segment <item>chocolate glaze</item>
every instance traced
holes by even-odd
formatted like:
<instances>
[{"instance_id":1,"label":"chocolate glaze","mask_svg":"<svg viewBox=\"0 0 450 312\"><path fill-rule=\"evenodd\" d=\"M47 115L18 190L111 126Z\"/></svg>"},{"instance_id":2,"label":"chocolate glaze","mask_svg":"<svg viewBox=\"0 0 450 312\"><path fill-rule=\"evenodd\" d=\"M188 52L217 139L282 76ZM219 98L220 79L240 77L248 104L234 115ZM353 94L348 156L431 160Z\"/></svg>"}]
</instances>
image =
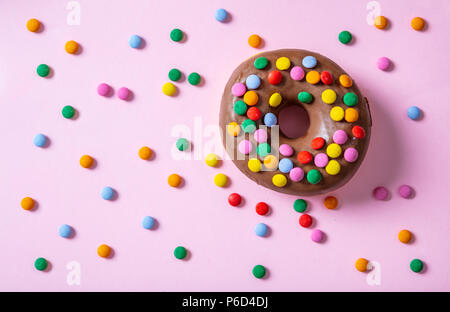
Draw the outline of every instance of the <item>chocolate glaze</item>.
<instances>
[{"instance_id":1,"label":"chocolate glaze","mask_svg":"<svg viewBox=\"0 0 450 312\"><path fill-rule=\"evenodd\" d=\"M295 49L283 49L258 54L246 60L235 69L225 87L222 98L219 123L221 128L223 143L226 148L226 140L230 141L234 140L235 150L226 149L235 164L245 175L260 185L279 192L296 195L313 195L326 193L334 190L342 186L351 179L359 167L364 158L369 145L372 122L368 102L362 95L354 80L351 88L343 88L338 81L340 75L346 73L343 69L326 57L310 51ZM254 173L248 169L248 155L244 156L238 152L237 145L242 139L246 138L252 141L255 149L256 145L252 135L245 134L242 130L238 136L232 140L225 127L232 121L240 124L248 117L237 115L233 109L233 105L237 100L242 99L234 96L231 91L232 86L237 82L245 83L245 78L251 74L257 74L261 79L261 85L256 91L260 97L257 106L263 115L269 112L274 113L278 118L281 110L291 105L302 106L308 114L310 123L305 135L295 139L289 138L282 133L295 131L291 129L285 130L280 126L279 144L287 143L293 147L294 153L290 158L296 166L303 168L305 175L304 179L299 182L290 181L289 174L284 174L287 178L288 182L286 186L280 188L273 185L272 180L273 175L280 172L279 170ZM344 130L349 138L345 144L341 145L343 151L350 146L358 150L359 156L356 162L350 164L343 159L343 152L336 160L341 164L341 170L339 174L334 176L327 174L324 168L315 167L314 162L306 165L299 163L296 157L298 152L306 150L315 155L319 153L326 153L326 146L334 141L332 137L335 131L340 129ZM276 59L283 56L288 57L291 62L291 68L297 65L302 67L306 73L311 70L321 72L325 70L331 73L333 77L333 84L325 85L320 82L315 85L307 83L304 78L300 81L295 81L290 77L289 70L282 71L283 79L281 83L275 86L268 83L267 77L271 71L276 69L275 63ZM360 113L357 122L349 123L345 121L336 122L331 119L329 113L332 107L341 106L344 110L348 107L342 101L343 94L352 91L358 96L358 103L354 108ZM323 103L321 99L321 92L328 88L335 90L338 96L336 102L331 105ZM318 169L322 175L322 180L317 184L310 184L306 178L306 173L312 169ZM300 61L307 55L313 55L318 61L316 68L311 69L303 68ZM314 98L311 104L302 104L298 102L297 96L300 91L306 91L312 94ZM269 97L275 92L279 92L283 99L281 104L275 108L268 106ZM325 138L326 144L321 150L315 150L310 147L311 140L319 136ZM358 125L365 129L366 136L362 139L357 139L353 137L351 130L354 125ZM266 57L269 61L269 65L263 70L259 70L254 67L255 59L262 56ZM264 125L262 118L256 122L257 126ZM272 146L273 150L278 149L278 146ZM271 131L268 127L269 138Z\"/></svg>"}]
</instances>

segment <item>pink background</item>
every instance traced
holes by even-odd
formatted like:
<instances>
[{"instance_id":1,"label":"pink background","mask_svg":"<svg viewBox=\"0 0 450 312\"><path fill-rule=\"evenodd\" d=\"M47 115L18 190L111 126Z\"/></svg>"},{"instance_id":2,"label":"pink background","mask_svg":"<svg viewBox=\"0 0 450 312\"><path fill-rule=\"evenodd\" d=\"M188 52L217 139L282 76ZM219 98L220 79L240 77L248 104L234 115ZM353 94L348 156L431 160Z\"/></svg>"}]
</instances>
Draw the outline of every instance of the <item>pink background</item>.
<instances>
[{"instance_id":1,"label":"pink background","mask_svg":"<svg viewBox=\"0 0 450 312\"><path fill-rule=\"evenodd\" d=\"M448 142L450 106L448 102L450 4L446 1L380 1L382 15L388 16L391 26L384 32L367 25L367 1L115 1L108 0L81 1L81 25L67 26L67 1L1 1L0 19L3 47L0 51L1 139L0 170L2 207L0 211L0 290L57 291L127 290L152 291L413 291L450 290L449 197L449 147ZM172 136L173 126L184 124L194 129L194 118L200 117L204 125L217 125L220 99L224 85L232 71L240 62L260 51L280 48L305 48L324 54L347 70L370 101L374 123L372 140L367 157L356 176L343 188L333 194L340 200L340 208L333 211L323 208L323 196L307 198L316 227L326 232L327 241L318 245L310 240L311 229L301 228L292 205L296 197L268 191L252 183L227 160L220 168L208 168L202 160L174 160L172 150L176 137ZM185 81L177 84L180 94L174 98L162 95L161 88L173 66L187 74L195 70L204 77L204 85L194 88ZM360 256L381 264L381 285L369 286L365 274L354 270L354 262ZM117 89L125 85L133 91L134 99L129 102L97 96L96 86L103 81ZM81 264L81 285L68 286L66 264L74 259ZM379 184L391 190L391 199L384 202L373 200L370 193ZM94 170L85 170L77 164L82 154L91 154L99 162ZM403 183L412 185L417 195L411 200L401 199L395 190ZM167 186L167 176L175 171L183 176L186 183L180 190ZM33 16L44 23L44 31L37 34L26 31L25 22ZM425 32L414 32L409 24L413 16L423 16L429 24ZM107 184L118 190L119 198L112 202L102 200L99 192ZM232 21L223 25L214 19L214 11L222 6L232 14ZM97 256L96 247L103 243L113 246L115 257L106 260ZM257 32L265 41L264 49L256 50L247 45L247 36ZM406 108L417 104L424 112L424 120L414 121L407 119ZM69 240L58 237L57 230L62 223L73 225L76 236ZM395 65L391 72L382 72L376 68L376 58L388 56ZM33 146L33 136L41 131L52 141L48 148L42 149ZM137 158L138 148L149 145L156 153L155 159L147 162ZM136 50L128 47L128 37L136 33L147 41L144 49ZM213 176L221 171L231 178L231 185L224 189L214 186ZM30 212L20 209L20 200L29 195L39 202L38 209ZM160 226L154 231L143 230L140 222L145 215L155 216ZM227 195L238 191L245 199L245 205L237 209L228 205ZM266 238L257 237L252 230L259 221L269 224L272 234ZM63 50L67 40L77 40L82 46L82 54L73 56ZM267 279L257 280L250 273L255 264L263 264L270 271ZM39 63L48 63L55 73L48 79L37 77L35 70ZM404 227L416 235L413 244L402 245L396 235ZM185 245L192 256L186 261L175 260L172 250L178 245ZM33 264L36 257L45 257L52 263L50 272L35 271ZM188 37L184 43L175 43L169 40L170 29L180 27ZM418 275L409 270L409 261L420 257L426 264L426 271ZM338 42L337 34L344 29L351 31L356 39L349 47ZM258 201L266 201L272 208L271 216L261 217L253 210ZM77 120L66 120L60 114L64 105L73 105L79 113ZM194 139L194 152L198 153L209 139L203 136L203 142Z\"/></svg>"}]
</instances>

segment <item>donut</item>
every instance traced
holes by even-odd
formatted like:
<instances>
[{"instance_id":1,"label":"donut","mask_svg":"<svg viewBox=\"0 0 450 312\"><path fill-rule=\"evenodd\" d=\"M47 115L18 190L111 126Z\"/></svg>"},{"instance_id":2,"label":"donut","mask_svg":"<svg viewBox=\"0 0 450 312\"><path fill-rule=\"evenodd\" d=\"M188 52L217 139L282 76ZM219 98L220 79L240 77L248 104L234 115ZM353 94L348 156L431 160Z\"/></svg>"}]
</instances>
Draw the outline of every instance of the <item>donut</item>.
<instances>
[{"instance_id":1,"label":"donut","mask_svg":"<svg viewBox=\"0 0 450 312\"><path fill-rule=\"evenodd\" d=\"M359 168L366 154L370 139L372 121L368 102L350 76L338 65L326 57L311 51L296 49L282 49L258 54L241 63L234 71L226 84L221 102L219 121L224 147L231 159L240 171L258 184L278 192L295 195L313 195L326 193L337 189L349 181Z\"/></svg>"}]
</instances>

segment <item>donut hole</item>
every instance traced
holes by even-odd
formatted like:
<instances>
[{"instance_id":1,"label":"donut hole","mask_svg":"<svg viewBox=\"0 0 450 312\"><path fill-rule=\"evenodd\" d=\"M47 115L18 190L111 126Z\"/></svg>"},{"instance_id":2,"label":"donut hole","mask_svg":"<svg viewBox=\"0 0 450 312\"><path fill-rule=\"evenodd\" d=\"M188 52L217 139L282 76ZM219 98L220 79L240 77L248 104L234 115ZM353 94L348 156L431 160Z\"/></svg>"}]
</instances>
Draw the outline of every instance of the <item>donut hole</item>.
<instances>
[{"instance_id":1,"label":"donut hole","mask_svg":"<svg viewBox=\"0 0 450 312\"><path fill-rule=\"evenodd\" d=\"M305 136L309 128L310 124L310 120L309 115L302 105L296 105L289 105L284 107L279 110L278 116L279 128L282 134L288 138L292 139L296 139Z\"/></svg>"}]
</instances>

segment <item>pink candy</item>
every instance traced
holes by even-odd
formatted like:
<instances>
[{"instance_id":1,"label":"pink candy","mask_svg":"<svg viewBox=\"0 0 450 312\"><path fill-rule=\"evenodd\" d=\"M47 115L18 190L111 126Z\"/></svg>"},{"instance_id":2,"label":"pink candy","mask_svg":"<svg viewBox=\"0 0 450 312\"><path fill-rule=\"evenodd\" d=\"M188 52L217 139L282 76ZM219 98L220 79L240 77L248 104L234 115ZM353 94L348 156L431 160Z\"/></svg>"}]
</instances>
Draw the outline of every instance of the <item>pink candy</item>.
<instances>
[{"instance_id":1,"label":"pink candy","mask_svg":"<svg viewBox=\"0 0 450 312\"><path fill-rule=\"evenodd\" d=\"M259 143L266 142L268 137L267 132L263 129L259 129L254 132L254 139Z\"/></svg>"},{"instance_id":2,"label":"pink candy","mask_svg":"<svg viewBox=\"0 0 450 312\"><path fill-rule=\"evenodd\" d=\"M279 150L280 154L287 157L290 157L294 152L291 146L287 144L282 144L281 146L280 144Z\"/></svg>"},{"instance_id":3,"label":"pink candy","mask_svg":"<svg viewBox=\"0 0 450 312\"><path fill-rule=\"evenodd\" d=\"M244 154L248 154L252 151L252 147L253 147L251 142L247 140L242 140L239 144L239 149L240 153Z\"/></svg>"},{"instance_id":4,"label":"pink candy","mask_svg":"<svg viewBox=\"0 0 450 312\"><path fill-rule=\"evenodd\" d=\"M123 100L127 100L130 96L131 92L128 88L124 87L121 87L118 91L117 93L119 98Z\"/></svg>"},{"instance_id":5,"label":"pink candy","mask_svg":"<svg viewBox=\"0 0 450 312\"><path fill-rule=\"evenodd\" d=\"M350 147L346 149L344 153L344 158L346 161L351 163L355 162L358 158L358 152L355 148L351 147Z\"/></svg>"},{"instance_id":6,"label":"pink candy","mask_svg":"<svg viewBox=\"0 0 450 312\"><path fill-rule=\"evenodd\" d=\"M293 80L298 80L296 81L303 79L305 74L303 69L299 66L295 66L291 69L290 74L290 75Z\"/></svg>"},{"instance_id":7,"label":"pink candy","mask_svg":"<svg viewBox=\"0 0 450 312\"><path fill-rule=\"evenodd\" d=\"M389 69L389 68L391 64L390 60L386 57L380 57L377 61L377 66L379 69L384 71Z\"/></svg>"},{"instance_id":8,"label":"pink candy","mask_svg":"<svg viewBox=\"0 0 450 312\"><path fill-rule=\"evenodd\" d=\"M302 168L296 167L294 167L289 173L290 179L295 182L298 182L302 180L304 176L304 172Z\"/></svg>"},{"instance_id":9,"label":"pink candy","mask_svg":"<svg viewBox=\"0 0 450 312\"><path fill-rule=\"evenodd\" d=\"M108 84L104 83L102 83L97 87L97 91L99 95L104 96L108 96L109 92L110 92L111 88Z\"/></svg>"},{"instance_id":10,"label":"pink candy","mask_svg":"<svg viewBox=\"0 0 450 312\"><path fill-rule=\"evenodd\" d=\"M373 191L373 195L376 199L381 200L385 200L387 199L389 194L388 190L384 187L382 186L378 186L380 187L376 187Z\"/></svg>"},{"instance_id":11,"label":"pink candy","mask_svg":"<svg viewBox=\"0 0 450 312\"><path fill-rule=\"evenodd\" d=\"M333 141L338 144L343 144L347 141L348 137L345 131L343 130L337 130L333 135Z\"/></svg>"},{"instance_id":12,"label":"pink candy","mask_svg":"<svg viewBox=\"0 0 450 312\"><path fill-rule=\"evenodd\" d=\"M321 168L325 167L328 163L328 156L324 153L318 153L314 158L314 162L317 167Z\"/></svg>"},{"instance_id":13,"label":"pink candy","mask_svg":"<svg viewBox=\"0 0 450 312\"><path fill-rule=\"evenodd\" d=\"M231 90L233 95L239 97L244 95L246 91L246 86L242 83L235 83L232 88Z\"/></svg>"},{"instance_id":14,"label":"pink candy","mask_svg":"<svg viewBox=\"0 0 450 312\"><path fill-rule=\"evenodd\" d=\"M314 229L311 233L311 238L313 242L319 243L323 240L324 236L324 235L322 231L318 229Z\"/></svg>"},{"instance_id":15,"label":"pink candy","mask_svg":"<svg viewBox=\"0 0 450 312\"><path fill-rule=\"evenodd\" d=\"M413 189L408 185L401 185L398 190L399 195L404 198L411 198L413 194Z\"/></svg>"}]
</instances>

